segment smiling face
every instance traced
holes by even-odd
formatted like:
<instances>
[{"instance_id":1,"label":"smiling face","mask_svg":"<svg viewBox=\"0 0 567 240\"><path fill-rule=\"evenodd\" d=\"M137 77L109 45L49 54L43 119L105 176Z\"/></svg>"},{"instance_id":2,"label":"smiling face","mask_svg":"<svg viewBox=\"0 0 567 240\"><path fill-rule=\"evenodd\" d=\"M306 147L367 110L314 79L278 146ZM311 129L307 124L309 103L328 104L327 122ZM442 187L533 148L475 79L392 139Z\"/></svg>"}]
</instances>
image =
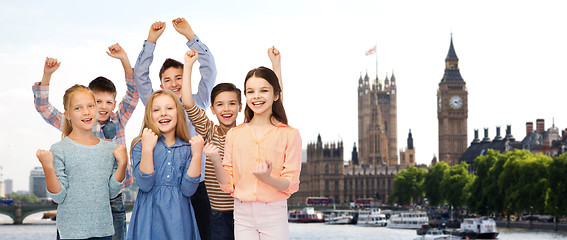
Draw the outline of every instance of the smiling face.
<instances>
[{"instance_id":1,"label":"smiling face","mask_svg":"<svg viewBox=\"0 0 567 240\"><path fill-rule=\"evenodd\" d=\"M279 99L279 95L274 93L274 90L267 80L253 76L247 80L245 88L245 93L247 106L253 111L255 116L260 115L266 114L270 116L272 115L272 106L274 102Z\"/></svg>"},{"instance_id":2,"label":"smiling face","mask_svg":"<svg viewBox=\"0 0 567 240\"><path fill-rule=\"evenodd\" d=\"M155 97L152 104L151 111L151 117L153 122L164 135L175 134L175 131L177 123L177 110L175 101L171 97L167 95L160 95Z\"/></svg>"},{"instance_id":3,"label":"smiling face","mask_svg":"<svg viewBox=\"0 0 567 240\"><path fill-rule=\"evenodd\" d=\"M159 86L163 89L169 90L173 92L179 97L181 97L182 78L183 76L183 68L170 67L164 71L162 76L161 83L163 83Z\"/></svg>"},{"instance_id":4,"label":"smiling face","mask_svg":"<svg viewBox=\"0 0 567 240\"><path fill-rule=\"evenodd\" d=\"M234 127L236 124L236 120L238 113L242 108L242 104L238 103L237 93L232 91L225 91L220 93L216 96L212 105L211 104L211 109L212 113L216 116L219 121L219 123L225 127L230 128Z\"/></svg>"},{"instance_id":5,"label":"smiling face","mask_svg":"<svg viewBox=\"0 0 567 240\"><path fill-rule=\"evenodd\" d=\"M88 92L84 91L77 91L71 96L70 103L68 110L64 112L66 119L70 120L73 129L91 131L94 124L96 120L96 107L95 102L92 95Z\"/></svg>"},{"instance_id":6,"label":"smiling face","mask_svg":"<svg viewBox=\"0 0 567 240\"><path fill-rule=\"evenodd\" d=\"M96 104L98 116L98 121L102 122L108 120L110 117L111 112L114 110L116 103L115 99L115 95L109 92L98 91L93 94L95 94Z\"/></svg>"}]
</instances>

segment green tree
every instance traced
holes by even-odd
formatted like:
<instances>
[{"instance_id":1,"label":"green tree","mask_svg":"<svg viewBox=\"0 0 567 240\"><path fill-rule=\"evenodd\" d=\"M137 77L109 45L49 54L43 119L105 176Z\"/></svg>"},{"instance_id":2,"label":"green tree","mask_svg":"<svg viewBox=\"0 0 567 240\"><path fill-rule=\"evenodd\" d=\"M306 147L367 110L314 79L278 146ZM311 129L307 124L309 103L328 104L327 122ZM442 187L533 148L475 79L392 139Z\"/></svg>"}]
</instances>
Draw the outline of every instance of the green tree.
<instances>
[{"instance_id":1,"label":"green tree","mask_svg":"<svg viewBox=\"0 0 567 240\"><path fill-rule=\"evenodd\" d=\"M36 196L32 194L28 195L13 193L9 193L11 194L6 194L6 196L11 198L14 199L14 203L27 203L40 202L40 199Z\"/></svg>"},{"instance_id":2,"label":"green tree","mask_svg":"<svg viewBox=\"0 0 567 240\"><path fill-rule=\"evenodd\" d=\"M399 172L394 179L394 191L393 196L398 202L398 204L405 205L409 204L412 202L420 200L423 198L423 183L425 178L426 172L424 169L419 169L411 165L408 169L403 170Z\"/></svg>"},{"instance_id":3,"label":"green tree","mask_svg":"<svg viewBox=\"0 0 567 240\"><path fill-rule=\"evenodd\" d=\"M549 167L549 186L547 194L546 203L546 208L547 212L555 216L562 216L567 215L567 152L561 155L554 158Z\"/></svg>"},{"instance_id":4,"label":"green tree","mask_svg":"<svg viewBox=\"0 0 567 240\"><path fill-rule=\"evenodd\" d=\"M505 204L510 207L511 211L517 212L527 210L531 212L544 212L545 203L548 186L548 167L553 161L550 157L540 154L535 155L525 150L515 150L505 154L507 160L503 167L503 171L499 177L499 184L504 193Z\"/></svg>"},{"instance_id":5,"label":"green tree","mask_svg":"<svg viewBox=\"0 0 567 240\"><path fill-rule=\"evenodd\" d=\"M428 172L425 177L424 183L424 187L425 195L429 201L432 206L437 206L442 204L446 201L442 194L441 189L441 183L446 174L448 173L449 167L445 162L441 161L432 166L428 167Z\"/></svg>"},{"instance_id":6,"label":"green tree","mask_svg":"<svg viewBox=\"0 0 567 240\"><path fill-rule=\"evenodd\" d=\"M455 165L450 168L448 173L441 183L442 193L445 197L450 206L455 207L460 207L464 205L467 194L467 188L474 179L468 172L468 164L464 162L459 163L461 164Z\"/></svg>"},{"instance_id":7,"label":"green tree","mask_svg":"<svg viewBox=\"0 0 567 240\"><path fill-rule=\"evenodd\" d=\"M490 189L491 185L490 180L490 171L498 160L498 159L503 157L499 152L491 149L484 155L479 156L475 159L474 164L476 171L476 176L474 181L472 182L468 192L469 196L467 199L467 205L470 211L476 212L482 215L487 215L495 209L489 207L489 201L492 197ZM497 190L497 181L494 185Z\"/></svg>"}]
</instances>

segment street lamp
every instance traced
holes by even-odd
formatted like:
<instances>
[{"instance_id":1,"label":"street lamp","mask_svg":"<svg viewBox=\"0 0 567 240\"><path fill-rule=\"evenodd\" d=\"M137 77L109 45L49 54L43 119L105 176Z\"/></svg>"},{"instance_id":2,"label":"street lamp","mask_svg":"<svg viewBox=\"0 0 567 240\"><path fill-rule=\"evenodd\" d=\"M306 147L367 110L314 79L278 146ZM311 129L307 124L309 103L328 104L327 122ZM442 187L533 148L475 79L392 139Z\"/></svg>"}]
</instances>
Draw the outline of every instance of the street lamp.
<instances>
[{"instance_id":1,"label":"street lamp","mask_svg":"<svg viewBox=\"0 0 567 240\"><path fill-rule=\"evenodd\" d=\"M530 229L529 227L530 231L533 227L533 206L530 206Z\"/></svg>"}]
</instances>

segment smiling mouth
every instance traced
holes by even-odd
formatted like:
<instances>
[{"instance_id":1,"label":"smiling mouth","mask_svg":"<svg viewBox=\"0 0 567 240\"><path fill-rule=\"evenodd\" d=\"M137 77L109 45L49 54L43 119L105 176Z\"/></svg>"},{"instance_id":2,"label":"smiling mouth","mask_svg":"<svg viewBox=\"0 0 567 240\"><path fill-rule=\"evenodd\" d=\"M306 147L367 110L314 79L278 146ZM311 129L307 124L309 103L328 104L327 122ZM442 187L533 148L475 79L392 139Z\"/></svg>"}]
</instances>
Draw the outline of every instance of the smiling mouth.
<instances>
[{"instance_id":1,"label":"smiling mouth","mask_svg":"<svg viewBox=\"0 0 567 240\"><path fill-rule=\"evenodd\" d=\"M101 116L105 116L109 113L106 111L100 111L99 114Z\"/></svg>"},{"instance_id":2,"label":"smiling mouth","mask_svg":"<svg viewBox=\"0 0 567 240\"><path fill-rule=\"evenodd\" d=\"M261 106L266 102L262 101L255 101L257 102L252 102L252 105L255 106Z\"/></svg>"},{"instance_id":3,"label":"smiling mouth","mask_svg":"<svg viewBox=\"0 0 567 240\"><path fill-rule=\"evenodd\" d=\"M225 119L229 119L234 115L230 113L225 113L227 114L222 114L221 117Z\"/></svg>"},{"instance_id":4,"label":"smiling mouth","mask_svg":"<svg viewBox=\"0 0 567 240\"><path fill-rule=\"evenodd\" d=\"M89 118L87 119L83 119L81 120L82 122L87 124L91 123L93 118Z\"/></svg>"},{"instance_id":5,"label":"smiling mouth","mask_svg":"<svg viewBox=\"0 0 567 240\"><path fill-rule=\"evenodd\" d=\"M174 88L176 89L171 89L172 92L176 93L180 91L180 88Z\"/></svg>"},{"instance_id":6,"label":"smiling mouth","mask_svg":"<svg viewBox=\"0 0 567 240\"><path fill-rule=\"evenodd\" d=\"M168 119L164 119L159 121L158 120L159 124L164 125L168 124L172 121Z\"/></svg>"}]
</instances>

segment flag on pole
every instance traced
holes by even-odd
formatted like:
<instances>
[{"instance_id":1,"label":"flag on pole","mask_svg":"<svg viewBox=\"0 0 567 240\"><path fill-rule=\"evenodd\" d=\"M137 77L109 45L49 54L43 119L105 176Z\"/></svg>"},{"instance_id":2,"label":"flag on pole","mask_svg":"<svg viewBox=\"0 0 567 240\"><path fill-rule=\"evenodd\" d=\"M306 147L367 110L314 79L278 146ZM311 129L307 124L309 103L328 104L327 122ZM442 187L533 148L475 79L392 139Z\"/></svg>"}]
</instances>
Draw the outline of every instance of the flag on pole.
<instances>
[{"instance_id":1,"label":"flag on pole","mask_svg":"<svg viewBox=\"0 0 567 240\"><path fill-rule=\"evenodd\" d=\"M365 53L366 56L371 55L376 53L376 45L367 51Z\"/></svg>"}]
</instances>

